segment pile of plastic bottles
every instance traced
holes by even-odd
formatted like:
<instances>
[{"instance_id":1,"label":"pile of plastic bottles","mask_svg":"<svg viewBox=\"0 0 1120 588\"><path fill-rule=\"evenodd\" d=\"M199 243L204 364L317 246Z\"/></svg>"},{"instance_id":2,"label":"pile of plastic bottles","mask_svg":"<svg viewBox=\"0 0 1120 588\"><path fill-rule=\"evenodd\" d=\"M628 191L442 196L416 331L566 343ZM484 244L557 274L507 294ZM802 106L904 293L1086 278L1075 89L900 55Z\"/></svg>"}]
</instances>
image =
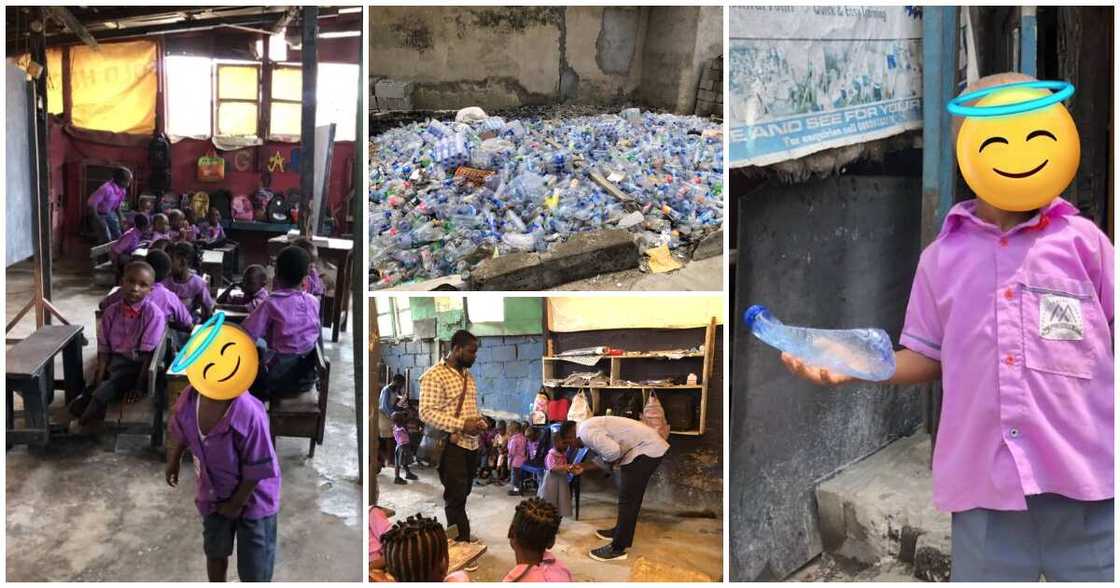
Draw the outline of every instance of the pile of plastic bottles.
<instances>
[{"instance_id":1,"label":"pile of plastic bottles","mask_svg":"<svg viewBox=\"0 0 1120 588\"><path fill-rule=\"evenodd\" d=\"M554 119L546 118L507 120L492 115L470 123L430 120L396 128L370 140L369 224L372 287L381 288L455 274L468 278L472 268L488 257L519 251L543 252L576 233L604 228L623 228L635 234L643 250L666 244L683 258L702 237L721 226L723 214L723 153L721 124L704 118L644 112L631 108L615 114ZM483 178L455 175L461 167L493 172ZM624 199L604 188L603 179L629 197Z\"/></svg>"}]
</instances>

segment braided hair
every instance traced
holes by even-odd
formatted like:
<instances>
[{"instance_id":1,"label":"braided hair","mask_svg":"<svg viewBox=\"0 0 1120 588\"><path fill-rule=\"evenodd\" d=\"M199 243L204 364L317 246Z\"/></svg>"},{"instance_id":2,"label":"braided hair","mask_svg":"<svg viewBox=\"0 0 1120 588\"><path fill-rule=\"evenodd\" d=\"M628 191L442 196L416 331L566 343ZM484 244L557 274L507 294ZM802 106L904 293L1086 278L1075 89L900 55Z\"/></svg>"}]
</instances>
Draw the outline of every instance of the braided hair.
<instances>
[{"instance_id":1,"label":"braided hair","mask_svg":"<svg viewBox=\"0 0 1120 588\"><path fill-rule=\"evenodd\" d=\"M386 569L398 582L428 582L433 580L433 576L439 565L444 567L438 572L440 581L445 573L449 558L447 536L441 524L434 518L429 518L416 514L403 521L396 524L381 537L382 551L386 564Z\"/></svg>"},{"instance_id":2,"label":"braided hair","mask_svg":"<svg viewBox=\"0 0 1120 588\"><path fill-rule=\"evenodd\" d=\"M561 517L556 506L537 497L532 497L521 502L516 508L509 532L510 538L515 539L518 545L526 550L537 553L542 553L553 546L561 523Z\"/></svg>"}]
</instances>

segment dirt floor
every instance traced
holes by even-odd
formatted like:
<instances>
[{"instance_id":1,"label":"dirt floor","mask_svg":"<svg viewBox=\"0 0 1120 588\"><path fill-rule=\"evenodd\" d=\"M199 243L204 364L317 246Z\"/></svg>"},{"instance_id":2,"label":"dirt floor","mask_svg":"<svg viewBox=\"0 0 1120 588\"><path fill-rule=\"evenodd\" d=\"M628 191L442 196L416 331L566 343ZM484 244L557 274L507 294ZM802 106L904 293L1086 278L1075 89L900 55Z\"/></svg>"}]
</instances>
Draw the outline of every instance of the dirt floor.
<instances>
[{"instance_id":1,"label":"dirt floor","mask_svg":"<svg viewBox=\"0 0 1120 588\"><path fill-rule=\"evenodd\" d=\"M722 255L701 260L690 261L680 269L664 273L649 273L635 269L601 275L557 286L553 290L566 291L618 290L643 291L708 291L719 292L723 290L724 261Z\"/></svg>"},{"instance_id":2,"label":"dirt floor","mask_svg":"<svg viewBox=\"0 0 1120 588\"><path fill-rule=\"evenodd\" d=\"M921 582L913 573L913 566L896 560L886 561L876 565L868 566L838 559L828 554L822 554L786 579L787 582Z\"/></svg>"},{"instance_id":3,"label":"dirt floor","mask_svg":"<svg viewBox=\"0 0 1120 588\"><path fill-rule=\"evenodd\" d=\"M586 552L607 543L594 535L595 530L613 526L617 512L617 493L610 487L585 479L581 503L580 520L564 519L553 552L571 571L576 581L614 582L619 581L694 581L717 580L722 577L723 526L720 518L686 518L675 514L682 506L645 502L643 506L633 546L626 561L606 562L591 561ZM472 525L472 533L489 548L478 562L479 569L469 574L475 582L500 581L515 564L514 555L508 543L507 532L516 504L523 498L507 496L508 486L474 486L468 501L468 511ZM393 470L387 467L377 476L381 505L395 510L397 520L419 512L446 522L443 512L442 488L435 470L430 468L413 468L419 479L402 486L393 484Z\"/></svg>"},{"instance_id":4,"label":"dirt floor","mask_svg":"<svg viewBox=\"0 0 1120 588\"><path fill-rule=\"evenodd\" d=\"M162 461L155 453L117 442L110 433L93 438L62 438L39 450L17 445L6 455L6 568L8 581L205 581L206 574L201 542L201 521L193 503L194 475L189 463L182 466L180 486L172 490L164 482ZM325 439L313 459L306 459L307 441L282 437L276 442L283 477L282 506L278 527L279 541L274 581L361 581L365 570L361 513L361 482L359 478L351 333L347 331L337 343L325 343L333 374ZM90 345L84 348L87 381L91 381L95 360L93 309L106 291L91 285L91 277L81 269L56 267L54 302L71 323L84 324ZM7 269L6 297L9 321L31 294L31 267L23 264ZM34 318L25 318L9 337L22 337L34 330ZM62 394L59 390L51 413L61 412ZM236 579L236 558L230 563L230 579ZM55 370L61 378L61 364Z\"/></svg>"}]
</instances>

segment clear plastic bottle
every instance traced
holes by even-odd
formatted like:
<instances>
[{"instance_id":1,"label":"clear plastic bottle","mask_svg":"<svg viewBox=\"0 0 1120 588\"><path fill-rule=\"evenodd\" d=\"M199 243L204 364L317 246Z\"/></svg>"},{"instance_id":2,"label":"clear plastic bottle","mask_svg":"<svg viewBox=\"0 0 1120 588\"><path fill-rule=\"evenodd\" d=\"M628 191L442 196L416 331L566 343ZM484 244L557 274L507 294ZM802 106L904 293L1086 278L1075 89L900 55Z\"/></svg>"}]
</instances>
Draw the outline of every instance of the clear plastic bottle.
<instances>
[{"instance_id":1,"label":"clear plastic bottle","mask_svg":"<svg viewBox=\"0 0 1120 588\"><path fill-rule=\"evenodd\" d=\"M812 366L823 368L867 381L885 381L893 376L896 368L894 350L889 336L882 329L870 328L835 330L814 329L786 325L774 317L765 306L753 305L745 311L743 319L746 326L756 337L769 345L794 356Z\"/></svg>"}]
</instances>

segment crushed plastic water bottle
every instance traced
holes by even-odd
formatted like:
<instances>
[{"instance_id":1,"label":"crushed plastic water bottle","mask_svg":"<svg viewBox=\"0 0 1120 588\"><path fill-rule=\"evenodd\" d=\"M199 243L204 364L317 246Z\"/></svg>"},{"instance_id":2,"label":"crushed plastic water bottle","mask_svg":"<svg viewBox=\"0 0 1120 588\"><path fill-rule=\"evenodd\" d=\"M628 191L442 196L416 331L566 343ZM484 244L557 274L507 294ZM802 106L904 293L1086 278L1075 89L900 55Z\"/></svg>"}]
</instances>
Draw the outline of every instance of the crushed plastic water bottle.
<instances>
[{"instance_id":1,"label":"crushed plastic water bottle","mask_svg":"<svg viewBox=\"0 0 1120 588\"><path fill-rule=\"evenodd\" d=\"M653 113L633 108L621 112L591 116L487 116L479 111L461 119L425 120L393 129L371 138L368 199L372 287L383 288L450 275L466 275L488 257L516 252L544 252L578 233L605 228L621 228L632 233L642 248L666 244L685 258L697 242L721 226L723 218L723 149L720 123L706 118ZM608 192L592 175L605 179L632 199L627 203Z\"/></svg>"},{"instance_id":2,"label":"crushed plastic water bottle","mask_svg":"<svg viewBox=\"0 0 1120 588\"><path fill-rule=\"evenodd\" d=\"M746 326L756 337L769 345L794 356L810 365L869 381L886 381L896 373L895 356L891 340L884 330L871 328L835 330L815 329L785 325L773 316L765 306L755 305L746 310L743 317Z\"/></svg>"}]
</instances>

